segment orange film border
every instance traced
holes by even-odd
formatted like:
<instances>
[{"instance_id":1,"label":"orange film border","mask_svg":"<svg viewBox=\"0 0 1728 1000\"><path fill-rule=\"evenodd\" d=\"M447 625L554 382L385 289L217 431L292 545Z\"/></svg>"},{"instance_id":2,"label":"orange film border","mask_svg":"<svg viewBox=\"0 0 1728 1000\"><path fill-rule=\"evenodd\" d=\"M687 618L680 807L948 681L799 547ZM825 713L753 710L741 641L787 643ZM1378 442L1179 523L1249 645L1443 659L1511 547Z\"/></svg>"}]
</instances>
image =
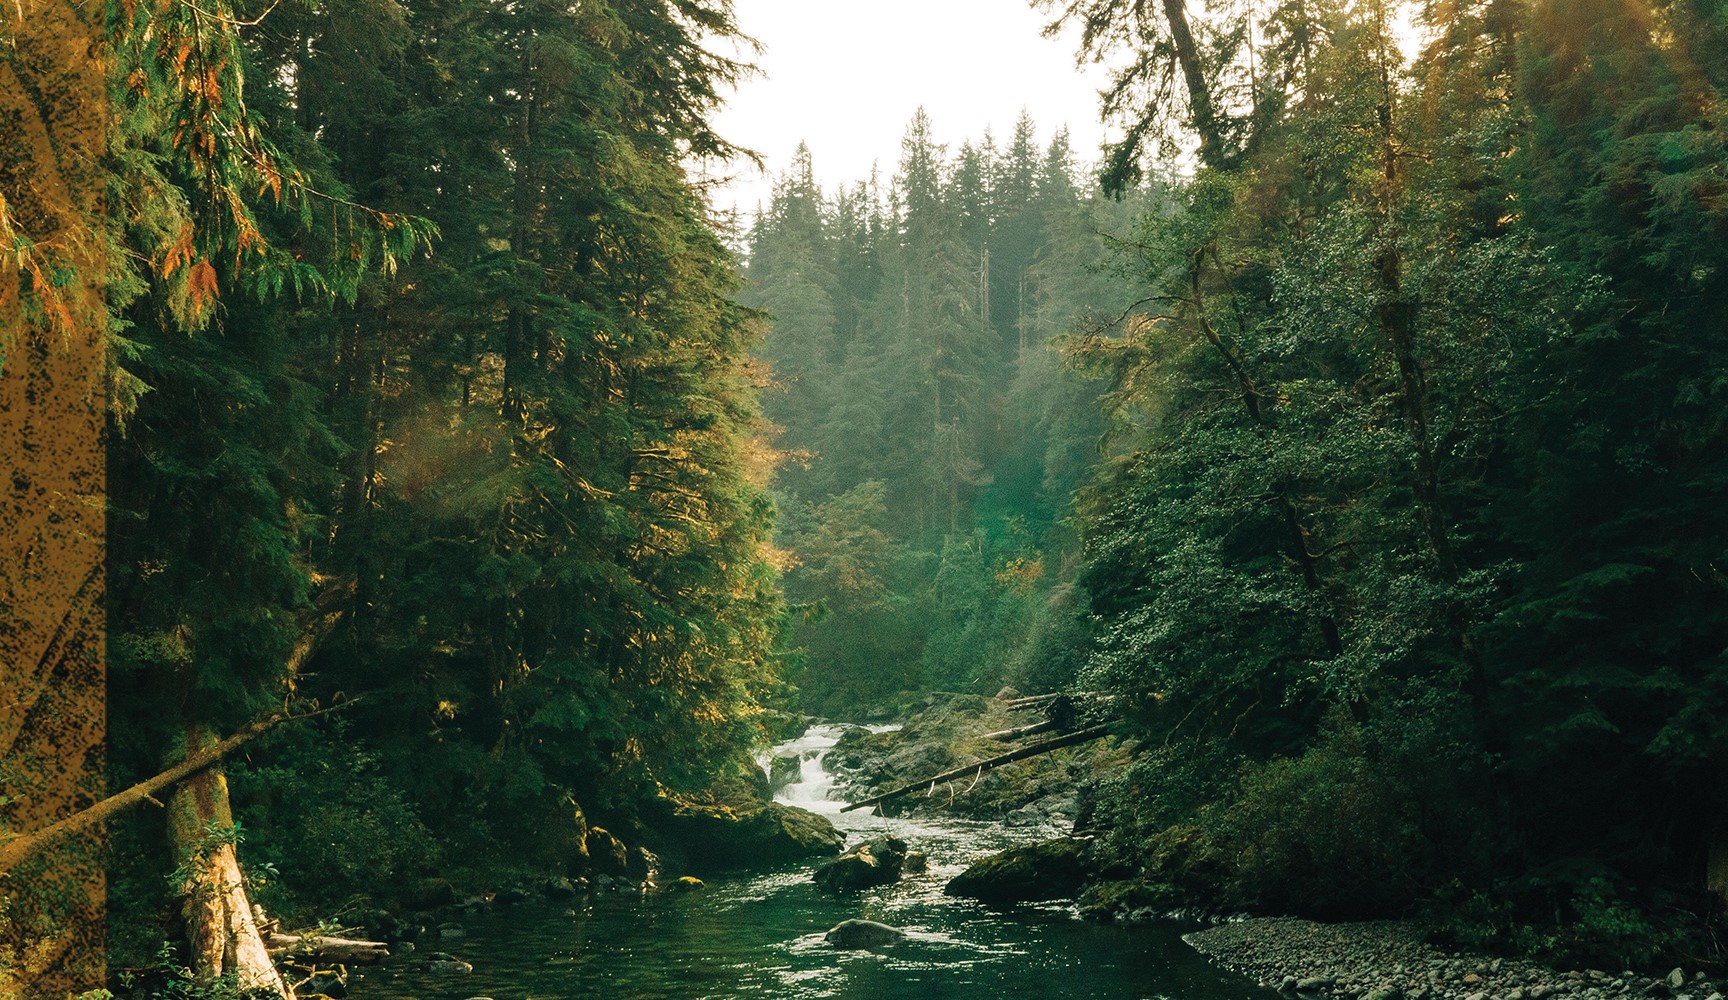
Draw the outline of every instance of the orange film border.
<instances>
[{"instance_id":1,"label":"orange film border","mask_svg":"<svg viewBox=\"0 0 1728 1000\"><path fill-rule=\"evenodd\" d=\"M0 850L95 803L102 795L105 727L104 605L106 348L109 319L103 295L111 235L103 218L101 171L109 124L103 5L57 0L8 0L0 5ZM97 828L46 842L0 873L0 1000L73 997L102 985L105 889L100 832Z\"/></svg>"}]
</instances>

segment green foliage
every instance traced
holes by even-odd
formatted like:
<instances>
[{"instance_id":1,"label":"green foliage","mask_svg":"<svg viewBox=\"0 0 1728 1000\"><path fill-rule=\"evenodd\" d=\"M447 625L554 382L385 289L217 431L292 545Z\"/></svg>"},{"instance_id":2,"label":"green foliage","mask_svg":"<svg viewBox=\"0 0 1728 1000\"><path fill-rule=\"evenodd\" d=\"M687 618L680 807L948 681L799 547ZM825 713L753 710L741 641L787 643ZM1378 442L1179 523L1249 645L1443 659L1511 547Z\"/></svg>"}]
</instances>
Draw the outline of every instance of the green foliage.
<instances>
[{"instance_id":1,"label":"green foliage","mask_svg":"<svg viewBox=\"0 0 1728 1000\"><path fill-rule=\"evenodd\" d=\"M200 978L182 962L174 944L162 941L148 963L139 967L118 970L114 976L114 984L120 988L121 993L113 994L106 990L95 991L82 997L122 998L126 1000L257 1000L268 995L268 990L242 990L233 973L212 979Z\"/></svg>"},{"instance_id":2,"label":"green foliage","mask_svg":"<svg viewBox=\"0 0 1728 1000\"><path fill-rule=\"evenodd\" d=\"M255 765L229 769L233 796L249 805L245 856L249 896L272 913L332 914L356 897L397 898L424 876L438 872L444 855L400 785L384 773L381 758L355 746L351 735L341 727L323 735L307 728L280 734L254 752Z\"/></svg>"},{"instance_id":3,"label":"green foliage","mask_svg":"<svg viewBox=\"0 0 1728 1000\"><path fill-rule=\"evenodd\" d=\"M1708 947L1701 928L1678 900L1657 900L1651 892L1631 889L1600 864L1568 859L1495 884L1491 888L1471 891L1455 883L1437 894L1436 940L1446 944L1481 951L1533 956L1561 968L1595 966L1638 969L1659 967L1673 956L1706 954Z\"/></svg>"},{"instance_id":4,"label":"green foliage","mask_svg":"<svg viewBox=\"0 0 1728 1000\"><path fill-rule=\"evenodd\" d=\"M1689 68L1713 36L1695 9L1467 3L1427 12L1428 44L1408 68L1389 30L1401 8L1378 3L1210 9L1179 25L1170 12L1101 0L1062 8L1084 28L1087 52L1131 56L1104 102L1131 125L1105 171L1118 186L1142 173L1140 155L1172 135L1199 142L1200 170L1166 182L1115 265L1154 310L1070 342L1074 363L1106 379L1111 462L1082 492L1083 585L1098 624L1085 679L1118 695L1148 749L1134 774L1101 791L1100 812L1121 828L1114 849L1158 879L1238 905L1328 913L1402 913L1449 886L1461 926L1504 929L1523 951L1647 960L1685 945L1675 925L1699 917L1695 898L1670 922L1644 888L1698 884L1703 841L1723 811L1721 702L1728 623L1716 561L1725 547L1722 384L1719 261L1719 172L1728 151L1703 122L1721 83ZM1258 61L1230 55L1265 30ZM1590 877L1533 875L1584 864Z\"/></svg>"}]
</instances>

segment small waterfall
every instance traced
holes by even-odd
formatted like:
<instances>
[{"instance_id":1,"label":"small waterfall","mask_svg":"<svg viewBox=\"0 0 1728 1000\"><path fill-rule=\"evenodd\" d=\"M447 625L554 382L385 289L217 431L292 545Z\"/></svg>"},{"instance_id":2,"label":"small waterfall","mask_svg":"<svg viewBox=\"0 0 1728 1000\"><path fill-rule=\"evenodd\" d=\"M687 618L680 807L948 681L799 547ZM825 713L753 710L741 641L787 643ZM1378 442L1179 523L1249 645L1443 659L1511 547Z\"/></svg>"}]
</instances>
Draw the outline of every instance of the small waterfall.
<instances>
[{"instance_id":1,"label":"small waterfall","mask_svg":"<svg viewBox=\"0 0 1728 1000\"><path fill-rule=\"evenodd\" d=\"M775 795L776 802L831 816L837 815L846 802L832 797L834 776L827 771L824 763L828 753L847 730L861 727L820 723L811 726L799 737L775 746L772 751L772 757L796 757L800 767L798 778L781 788ZM898 729L898 726L868 726L870 732L883 732Z\"/></svg>"},{"instance_id":2,"label":"small waterfall","mask_svg":"<svg viewBox=\"0 0 1728 1000\"><path fill-rule=\"evenodd\" d=\"M847 727L825 724L812 725L803 735L774 747L773 754L778 757L796 757L800 764L799 777L776 792L775 801L824 814L836 814L845 803L829 798L835 781L824 767L824 760Z\"/></svg>"}]
</instances>

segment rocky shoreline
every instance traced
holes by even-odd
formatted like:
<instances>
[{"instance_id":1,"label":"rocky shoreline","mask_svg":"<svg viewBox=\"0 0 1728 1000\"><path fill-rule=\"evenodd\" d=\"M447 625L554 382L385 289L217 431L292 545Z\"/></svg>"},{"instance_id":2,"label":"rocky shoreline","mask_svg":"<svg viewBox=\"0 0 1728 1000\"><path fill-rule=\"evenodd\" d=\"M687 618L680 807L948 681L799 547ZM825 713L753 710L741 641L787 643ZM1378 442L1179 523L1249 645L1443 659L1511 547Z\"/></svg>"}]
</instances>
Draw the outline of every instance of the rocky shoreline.
<instances>
[{"instance_id":1,"label":"rocky shoreline","mask_svg":"<svg viewBox=\"0 0 1728 1000\"><path fill-rule=\"evenodd\" d=\"M1327 924L1298 918L1255 917L1220 923L1185 936L1190 945L1214 962L1295 1000L1728 1000L1728 978L1679 967L1666 973L1557 969L1537 962L1468 952L1430 944L1428 928L1414 920ZM1095 856L1090 839L1071 834L981 860L947 888L949 893L1002 902L1075 897L1079 913L1087 919L1132 922L1175 915L1181 896L1172 887L1129 877L1107 858ZM838 787L859 799L914 775L937 772L998 750L983 734L1009 728L1024 719L1011 716L1000 699L932 696L901 718L903 725L893 732L847 732L827 758ZM921 796L893 804L904 812L945 814L1072 831L1085 811L1085 785L1101 771L1122 766L1121 750L1098 746L1010 766L969 784L964 794Z\"/></svg>"},{"instance_id":2,"label":"rocky shoreline","mask_svg":"<svg viewBox=\"0 0 1728 1000\"><path fill-rule=\"evenodd\" d=\"M1350 1000L1725 1000L1728 982L1710 979L1705 973L1676 968L1665 976L1595 970L1558 970L1533 962L1448 951L1427 943L1420 924L1398 921L1325 924L1294 918L1251 918L1217 925L1186 936L1189 944L1215 962L1292 997Z\"/></svg>"}]
</instances>

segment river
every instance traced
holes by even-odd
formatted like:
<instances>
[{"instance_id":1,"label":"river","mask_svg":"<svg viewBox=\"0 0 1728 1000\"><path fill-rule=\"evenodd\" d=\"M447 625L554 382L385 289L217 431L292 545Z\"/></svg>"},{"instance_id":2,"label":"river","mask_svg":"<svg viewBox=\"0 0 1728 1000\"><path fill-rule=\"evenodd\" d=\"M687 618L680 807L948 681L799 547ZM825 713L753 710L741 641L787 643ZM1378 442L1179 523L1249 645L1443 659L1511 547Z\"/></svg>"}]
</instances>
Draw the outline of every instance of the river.
<instances>
[{"instance_id":1,"label":"river","mask_svg":"<svg viewBox=\"0 0 1728 1000\"><path fill-rule=\"evenodd\" d=\"M943 895L942 886L970 861L1000 849L1051 835L1051 831L951 819L888 819L858 812L841 813L821 758L841 730L819 725L775 751L804 759L800 779L780 792L777 800L825 814L846 834L848 845L873 834L893 833L930 857L929 871L859 895L837 897L820 892L809 879L816 862L707 877L705 889L689 893L598 893L570 904L526 904L482 910L463 920L465 937L436 944L473 964L472 974L431 973L414 956L356 973L348 993L350 1000L547 1000L665 998L839 998L968 1000L1005 997L1168 998L1172 1000L1267 1000L1275 995L1238 976L1215 969L1179 940L1193 924L1104 925L1078 920L1067 905L1023 905L1003 910ZM838 952L823 941L823 932L843 919L862 916L906 929L907 941L880 952Z\"/></svg>"}]
</instances>

